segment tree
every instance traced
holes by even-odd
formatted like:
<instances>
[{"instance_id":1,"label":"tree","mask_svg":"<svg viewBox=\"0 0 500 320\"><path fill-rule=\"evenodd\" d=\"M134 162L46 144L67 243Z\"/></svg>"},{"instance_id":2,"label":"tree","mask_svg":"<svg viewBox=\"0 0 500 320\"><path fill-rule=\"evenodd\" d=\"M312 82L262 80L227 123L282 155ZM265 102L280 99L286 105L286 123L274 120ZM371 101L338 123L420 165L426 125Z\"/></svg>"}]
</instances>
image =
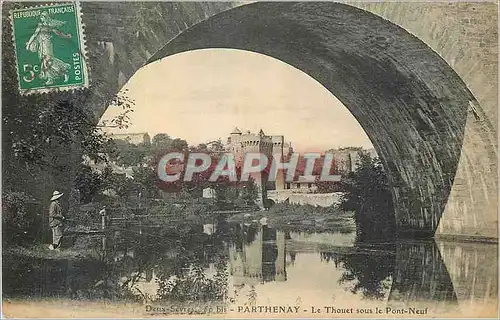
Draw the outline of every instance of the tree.
<instances>
[{"instance_id":1,"label":"tree","mask_svg":"<svg viewBox=\"0 0 500 320\"><path fill-rule=\"evenodd\" d=\"M154 136L152 140L152 146L155 147L163 147L168 146L171 142L172 141L171 137L167 134L163 133L159 133Z\"/></svg>"},{"instance_id":2,"label":"tree","mask_svg":"<svg viewBox=\"0 0 500 320\"><path fill-rule=\"evenodd\" d=\"M171 138L168 134L164 133L159 133L154 136L152 140L151 147L151 156L155 159L159 159L166 154L170 152L186 152L188 149L188 145L186 141L182 139L178 138Z\"/></svg>"},{"instance_id":3,"label":"tree","mask_svg":"<svg viewBox=\"0 0 500 320\"><path fill-rule=\"evenodd\" d=\"M3 200L13 199L21 191L26 198L42 205L36 212L46 212L51 193L56 189L67 193L74 185L83 155L96 162L106 161L104 154L111 141L96 125L98 121L92 109L88 106L89 90L58 92L44 94L20 95L18 89L17 66L9 17L6 13L2 17L2 146ZM19 202L24 208L19 205L11 206L9 210L14 215L24 217L31 215L28 201ZM110 101L127 110L131 108L130 102L121 94ZM2 8L7 11L11 9L23 6L22 4L10 3ZM114 122L114 125L120 125L127 121L126 114ZM82 172L81 179L89 178L88 172ZM26 216L23 212L29 212Z\"/></svg>"},{"instance_id":4,"label":"tree","mask_svg":"<svg viewBox=\"0 0 500 320\"><path fill-rule=\"evenodd\" d=\"M258 192L257 187L253 179L253 178L250 177L248 181L244 182L241 182L242 186L241 187L241 195L240 197L244 200L247 205L253 205L256 203L258 196Z\"/></svg>"},{"instance_id":5,"label":"tree","mask_svg":"<svg viewBox=\"0 0 500 320\"><path fill-rule=\"evenodd\" d=\"M75 187L79 190L81 203L88 203L94 200L94 197L103 189L104 182L110 173L109 169L101 173L92 170L92 168L86 165L81 164L75 179Z\"/></svg>"},{"instance_id":6,"label":"tree","mask_svg":"<svg viewBox=\"0 0 500 320\"><path fill-rule=\"evenodd\" d=\"M171 143L168 148L168 151L173 152L171 151L183 152L181 151L186 151L188 147L188 145L186 141L178 138L176 138L172 140Z\"/></svg>"},{"instance_id":7,"label":"tree","mask_svg":"<svg viewBox=\"0 0 500 320\"><path fill-rule=\"evenodd\" d=\"M334 181L322 181L319 176L317 176L315 182L317 188L316 192L319 193L327 193L342 192L342 186L340 182Z\"/></svg>"},{"instance_id":8,"label":"tree","mask_svg":"<svg viewBox=\"0 0 500 320\"><path fill-rule=\"evenodd\" d=\"M124 140L114 140L113 142L116 150L114 153L113 160L115 160L118 165L128 167L138 166L144 164L144 159L149 152L148 147L144 145L136 145Z\"/></svg>"},{"instance_id":9,"label":"tree","mask_svg":"<svg viewBox=\"0 0 500 320\"><path fill-rule=\"evenodd\" d=\"M116 173L111 173L105 182L105 186L106 190L112 190L119 197L125 200L129 198L133 193L135 191L137 191L137 187L133 179L129 178L124 174Z\"/></svg>"},{"instance_id":10,"label":"tree","mask_svg":"<svg viewBox=\"0 0 500 320\"><path fill-rule=\"evenodd\" d=\"M154 198L158 196L158 186L159 180L155 172L152 168L148 167L137 167L133 169L134 181L140 186L141 192L142 197L149 198Z\"/></svg>"},{"instance_id":11,"label":"tree","mask_svg":"<svg viewBox=\"0 0 500 320\"><path fill-rule=\"evenodd\" d=\"M357 226L357 241L366 241L380 239L390 239L394 237L396 231L396 227L393 203L387 176L379 159L378 158L372 159L368 153L364 152L359 152L360 158L356 171L347 174L342 178L341 187L345 193L342 200L341 209L355 212L355 218Z\"/></svg>"}]
</instances>

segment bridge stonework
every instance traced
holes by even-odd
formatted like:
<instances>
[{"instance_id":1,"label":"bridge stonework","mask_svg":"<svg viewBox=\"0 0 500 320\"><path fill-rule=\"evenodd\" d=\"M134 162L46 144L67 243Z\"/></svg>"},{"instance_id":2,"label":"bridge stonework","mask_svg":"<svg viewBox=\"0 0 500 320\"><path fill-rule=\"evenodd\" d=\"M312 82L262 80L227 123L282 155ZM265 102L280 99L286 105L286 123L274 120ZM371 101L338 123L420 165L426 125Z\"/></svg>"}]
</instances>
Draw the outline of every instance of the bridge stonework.
<instances>
[{"instance_id":1,"label":"bridge stonework","mask_svg":"<svg viewBox=\"0 0 500 320\"><path fill-rule=\"evenodd\" d=\"M498 232L497 207L498 197L497 174L498 92L498 18L497 14L498 6L494 3L352 3L357 7L370 11L404 28L427 44L445 60L464 81L479 103L480 107L470 108L467 117L467 124L465 128L462 151L453 186L437 232L443 235L461 235L497 237Z\"/></svg>"},{"instance_id":2,"label":"bridge stonework","mask_svg":"<svg viewBox=\"0 0 500 320\"><path fill-rule=\"evenodd\" d=\"M224 47L259 52L281 60L307 73L321 83L344 103L358 120L369 136L383 161L392 186L399 230L426 235L439 234L497 237L497 27L496 4L444 3L383 3L377 4L355 3L348 5L336 3L255 3L243 5L239 3L117 3L83 2L82 6L91 75L91 90L87 103L101 116L110 100L136 71L147 63L187 50Z\"/></svg>"}]
</instances>

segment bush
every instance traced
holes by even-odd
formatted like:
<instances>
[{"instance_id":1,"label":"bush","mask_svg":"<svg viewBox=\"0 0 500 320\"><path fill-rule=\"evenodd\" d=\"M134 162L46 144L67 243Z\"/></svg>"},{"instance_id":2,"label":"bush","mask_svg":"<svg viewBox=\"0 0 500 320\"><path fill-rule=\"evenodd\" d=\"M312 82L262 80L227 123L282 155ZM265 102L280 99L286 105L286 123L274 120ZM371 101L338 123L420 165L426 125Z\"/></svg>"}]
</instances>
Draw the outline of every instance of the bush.
<instances>
[{"instance_id":1,"label":"bush","mask_svg":"<svg viewBox=\"0 0 500 320\"><path fill-rule=\"evenodd\" d=\"M3 241L6 243L15 243L20 245L34 242L36 240L42 241L43 221L42 206L31 196L23 192L17 192L5 191L2 196L2 224Z\"/></svg>"},{"instance_id":2,"label":"bush","mask_svg":"<svg viewBox=\"0 0 500 320\"><path fill-rule=\"evenodd\" d=\"M372 159L369 154L360 152L360 161L356 170L344 176L341 182L342 188L345 192L340 206L342 210L355 212L355 217L357 228L357 241L381 240L394 239L396 231L396 224L392 196L389 185L387 176L379 159Z\"/></svg>"}]
</instances>

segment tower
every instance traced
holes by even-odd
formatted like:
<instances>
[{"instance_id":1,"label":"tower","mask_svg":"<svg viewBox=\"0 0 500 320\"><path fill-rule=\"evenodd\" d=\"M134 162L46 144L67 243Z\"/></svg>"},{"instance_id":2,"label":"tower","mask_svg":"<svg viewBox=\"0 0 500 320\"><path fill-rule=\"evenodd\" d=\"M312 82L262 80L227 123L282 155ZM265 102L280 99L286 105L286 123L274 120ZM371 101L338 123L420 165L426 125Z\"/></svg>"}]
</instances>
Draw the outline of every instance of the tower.
<instances>
[{"instance_id":1,"label":"tower","mask_svg":"<svg viewBox=\"0 0 500 320\"><path fill-rule=\"evenodd\" d=\"M228 151L232 153L234 155L236 167L241 166L243 160L242 156L243 156L241 139L242 135L242 132L236 127L235 127L228 138Z\"/></svg>"},{"instance_id":2,"label":"tower","mask_svg":"<svg viewBox=\"0 0 500 320\"><path fill-rule=\"evenodd\" d=\"M241 169L246 154L251 153L257 153L264 154L268 159L270 164L275 153L283 155L283 136L267 136L262 129L256 134L247 131L243 133L237 128L235 128L228 138L228 151L234 154L236 167ZM267 195L268 173L264 171L260 172L249 174L254 181L258 192L257 204L263 209L265 200L267 199ZM284 184L284 180L282 176L279 181L280 188L283 188Z\"/></svg>"},{"instance_id":3,"label":"tower","mask_svg":"<svg viewBox=\"0 0 500 320\"><path fill-rule=\"evenodd\" d=\"M284 151L284 136L281 135L271 136L273 145L272 156L278 156L281 162L282 161L283 161L286 155ZM285 175L283 170L278 170L274 184L275 191L276 190L284 190L285 188Z\"/></svg>"}]
</instances>

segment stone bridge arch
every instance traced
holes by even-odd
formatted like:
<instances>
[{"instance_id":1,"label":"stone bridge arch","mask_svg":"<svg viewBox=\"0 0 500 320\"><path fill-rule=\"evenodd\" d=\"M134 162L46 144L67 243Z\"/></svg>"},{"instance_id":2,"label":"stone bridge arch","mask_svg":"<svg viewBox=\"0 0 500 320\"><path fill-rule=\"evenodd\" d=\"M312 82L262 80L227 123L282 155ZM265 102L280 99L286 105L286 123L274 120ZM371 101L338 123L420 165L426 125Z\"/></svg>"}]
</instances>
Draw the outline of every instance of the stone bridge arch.
<instances>
[{"instance_id":1,"label":"stone bridge arch","mask_svg":"<svg viewBox=\"0 0 500 320\"><path fill-rule=\"evenodd\" d=\"M496 111L496 66L496 38L489 35L496 27L496 5L444 4L362 4L348 5L336 3L256 3L240 6L230 3L82 3L92 75L92 90L88 102L98 115L102 114L109 99L145 63L188 50L208 48L231 48L259 52L283 61L307 73L320 82L348 107L372 140L389 174L400 232L432 236L436 230L443 234L496 237L496 204L497 200L496 169ZM465 20L474 32L466 34L448 25L454 21L462 24ZM478 57L473 65L463 57ZM442 19L451 12L455 13L453 19ZM431 48L412 34L427 40ZM432 28L426 31L425 27L430 24Z\"/></svg>"}]
</instances>

